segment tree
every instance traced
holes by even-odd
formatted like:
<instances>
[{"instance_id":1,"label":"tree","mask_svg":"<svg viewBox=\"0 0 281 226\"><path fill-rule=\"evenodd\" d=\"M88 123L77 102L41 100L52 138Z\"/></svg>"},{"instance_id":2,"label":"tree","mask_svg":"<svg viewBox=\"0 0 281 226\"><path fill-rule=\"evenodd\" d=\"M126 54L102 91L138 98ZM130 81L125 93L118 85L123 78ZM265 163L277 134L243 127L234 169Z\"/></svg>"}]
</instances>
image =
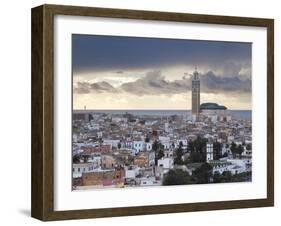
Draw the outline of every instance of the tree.
<instances>
[{"instance_id":1,"label":"tree","mask_svg":"<svg viewBox=\"0 0 281 226\"><path fill-rule=\"evenodd\" d=\"M222 174L222 178L221 182L227 183L228 182L232 182L232 175L230 171L224 171Z\"/></svg>"},{"instance_id":2,"label":"tree","mask_svg":"<svg viewBox=\"0 0 281 226\"><path fill-rule=\"evenodd\" d=\"M222 147L221 143L217 142L214 142L213 145L214 155L214 159L217 160L222 157L221 151Z\"/></svg>"},{"instance_id":3,"label":"tree","mask_svg":"<svg viewBox=\"0 0 281 226\"><path fill-rule=\"evenodd\" d=\"M249 151L250 150L252 150L252 145L250 143L246 145L246 149Z\"/></svg>"},{"instance_id":4,"label":"tree","mask_svg":"<svg viewBox=\"0 0 281 226\"><path fill-rule=\"evenodd\" d=\"M224 171L221 175L219 172L215 172L213 178L213 182L216 183L223 183L234 182L251 181L252 179L252 173L250 172L245 172L232 175L233 174L229 171Z\"/></svg>"},{"instance_id":5,"label":"tree","mask_svg":"<svg viewBox=\"0 0 281 226\"><path fill-rule=\"evenodd\" d=\"M237 149L237 153L241 159L241 156L244 150L243 146L240 144Z\"/></svg>"},{"instance_id":6,"label":"tree","mask_svg":"<svg viewBox=\"0 0 281 226\"><path fill-rule=\"evenodd\" d=\"M226 151L222 156L223 157L227 157L228 155Z\"/></svg>"},{"instance_id":7,"label":"tree","mask_svg":"<svg viewBox=\"0 0 281 226\"><path fill-rule=\"evenodd\" d=\"M183 163L182 157L183 155L183 151L182 147L183 145L181 141L179 144L178 150L177 148L176 153L176 155L174 161L175 164L182 165Z\"/></svg>"},{"instance_id":8,"label":"tree","mask_svg":"<svg viewBox=\"0 0 281 226\"><path fill-rule=\"evenodd\" d=\"M156 140L155 140L152 145L152 150L156 151L155 152L159 149L160 143Z\"/></svg>"},{"instance_id":9,"label":"tree","mask_svg":"<svg viewBox=\"0 0 281 226\"><path fill-rule=\"evenodd\" d=\"M203 139L205 138L198 137L196 140L192 141L189 142L189 147L191 152L190 157L190 162L205 162L206 158L206 147L207 139Z\"/></svg>"},{"instance_id":10,"label":"tree","mask_svg":"<svg viewBox=\"0 0 281 226\"><path fill-rule=\"evenodd\" d=\"M209 183L212 176L212 167L211 165L207 163L203 163L200 167L195 170L194 171L194 175L196 178L198 184L202 184Z\"/></svg>"},{"instance_id":11,"label":"tree","mask_svg":"<svg viewBox=\"0 0 281 226\"><path fill-rule=\"evenodd\" d=\"M164 148L162 144L156 140L155 140L153 144L152 145L152 149L155 153L155 165L157 165L158 161L158 159L161 159L164 155L164 153L163 148Z\"/></svg>"},{"instance_id":12,"label":"tree","mask_svg":"<svg viewBox=\"0 0 281 226\"><path fill-rule=\"evenodd\" d=\"M232 182L232 175L230 171L224 171L221 175L219 172L215 172L213 178L213 182L216 183L223 183Z\"/></svg>"},{"instance_id":13,"label":"tree","mask_svg":"<svg viewBox=\"0 0 281 226\"><path fill-rule=\"evenodd\" d=\"M232 142L231 145L230 149L233 155L236 156L237 151L237 147L236 143Z\"/></svg>"},{"instance_id":14,"label":"tree","mask_svg":"<svg viewBox=\"0 0 281 226\"><path fill-rule=\"evenodd\" d=\"M198 162L202 162L202 158L203 158L201 153L193 151L193 153L192 151L190 155L189 159L190 157L190 162L193 163Z\"/></svg>"},{"instance_id":15,"label":"tree","mask_svg":"<svg viewBox=\"0 0 281 226\"><path fill-rule=\"evenodd\" d=\"M220 173L216 171L214 174L213 178L213 182L216 183L220 183L222 179L221 176L221 174Z\"/></svg>"},{"instance_id":16,"label":"tree","mask_svg":"<svg viewBox=\"0 0 281 226\"><path fill-rule=\"evenodd\" d=\"M79 155L74 155L72 159L73 161L73 163L79 163L80 162L80 158Z\"/></svg>"},{"instance_id":17,"label":"tree","mask_svg":"<svg viewBox=\"0 0 281 226\"><path fill-rule=\"evenodd\" d=\"M164 158L164 152L162 147L163 147L161 144L161 148L158 150L156 155L157 159L158 160L162 158L163 156Z\"/></svg>"},{"instance_id":18,"label":"tree","mask_svg":"<svg viewBox=\"0 0 281 226\"><path fill-rule=\"evenodd\" d=\"M195 181L192 178L188 173L180 169L175 169L177 170L170 170L164 177L163 181L163 185L179 185L190 184L194 184Z\"/></svg>"}]
</instances>

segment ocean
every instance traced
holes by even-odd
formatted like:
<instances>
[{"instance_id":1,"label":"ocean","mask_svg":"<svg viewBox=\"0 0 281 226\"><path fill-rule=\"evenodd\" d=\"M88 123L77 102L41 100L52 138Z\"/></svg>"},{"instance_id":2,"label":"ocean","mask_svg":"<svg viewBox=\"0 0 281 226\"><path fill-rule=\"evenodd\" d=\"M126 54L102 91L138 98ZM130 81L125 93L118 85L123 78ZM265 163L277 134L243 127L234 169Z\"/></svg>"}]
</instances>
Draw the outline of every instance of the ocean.
<instances>
[{"instance_id":1,"label":"ocean","mask_svg":"<svg viewBox=\"0 0 281 226\"><path fill-rule=\"evenodd\" d=\"M154 116L158 115L165 116L178 115L188 117L191 115L191 110L127 110L123 109L125 110L73 110L74 113L98 113L117 114L123 114L127 113L135 115L150 116ZM228 111L232 116L234 119L241 120L251 120L252 115L252 111L250 110L228 110Z\"/></svg>"}]
</instances>

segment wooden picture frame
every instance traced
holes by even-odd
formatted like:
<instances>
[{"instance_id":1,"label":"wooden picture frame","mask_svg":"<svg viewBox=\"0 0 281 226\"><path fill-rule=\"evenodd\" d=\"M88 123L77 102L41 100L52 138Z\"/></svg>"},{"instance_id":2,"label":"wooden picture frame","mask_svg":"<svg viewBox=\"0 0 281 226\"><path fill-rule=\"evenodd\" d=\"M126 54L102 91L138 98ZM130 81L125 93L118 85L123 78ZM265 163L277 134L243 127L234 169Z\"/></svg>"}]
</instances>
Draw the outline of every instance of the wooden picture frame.
<instances>
[{"instance_id":1,"label":"wooden picture frame","mask_svg":"<svg viewBox=\"0 0 281 226\"><path fill-rule=\"evenodd\" d=\"M181 212L214 210L257 207L274 206L274 23L273 19L251 18L177 13L142 11L119 9L98 8L56 5L43 5L32 9L32 118L32 188L31 213L32 217L45 221L56 220L91 218L123 216L150 214L157 214ZM199 23L225 25L233 25L263 27L267 29L267 198L232 201L227 201L192 203L182 203L165 205L112 208L90 209L63 211L54 211L54 140L53 136L54 132L54 22L54 15L67 15L78 16L120 18L145 20L166 21Z\"/></svg>"}]
</instances>

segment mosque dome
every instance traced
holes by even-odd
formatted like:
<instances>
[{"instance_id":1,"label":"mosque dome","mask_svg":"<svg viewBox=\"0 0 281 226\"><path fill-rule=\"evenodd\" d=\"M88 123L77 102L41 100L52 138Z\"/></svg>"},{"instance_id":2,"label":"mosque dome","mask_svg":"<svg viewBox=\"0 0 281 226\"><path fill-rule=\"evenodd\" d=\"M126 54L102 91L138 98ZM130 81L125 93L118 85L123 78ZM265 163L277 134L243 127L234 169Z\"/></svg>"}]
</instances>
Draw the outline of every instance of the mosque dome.
<instances>
[{"instance_id":1,"label":"mosque dome","mask_svg":"<svg viewBox=\"0 0 281 226\"><path fill-rule=\"evenodd\" d=\"M227 109L226 107L222 105L218 105L217 103L204 103L200 105L200 110L227 110Z\"/></svg>"}]
</instances>

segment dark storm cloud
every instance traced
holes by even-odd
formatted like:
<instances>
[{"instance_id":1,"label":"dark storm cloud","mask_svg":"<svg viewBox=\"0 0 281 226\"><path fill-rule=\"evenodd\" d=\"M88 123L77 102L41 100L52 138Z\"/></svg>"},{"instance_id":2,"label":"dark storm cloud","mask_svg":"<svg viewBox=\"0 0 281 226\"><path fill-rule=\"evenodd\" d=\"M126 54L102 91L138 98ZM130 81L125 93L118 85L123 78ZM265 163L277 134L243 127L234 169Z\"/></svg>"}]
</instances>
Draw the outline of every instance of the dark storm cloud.
<instances>
[{"instance_id":1,"label":"dark storm cloud","mask_svg":"<svg viewBox=\"0 0 281 226\"><path fill-rule=\"evenodd\" d=\"M183 93L190 91L191 87L191 77L184 77L179 80L170 81L166 80L164 76L161 75L161 71L150 71L143 77L133 82L124 83L120 87L115 88L106 82L91 83L85 82L78 82L73 92L83 94L90 93L116 93L125 92L136 95L156 95L165 94L167 95ZM251 80L247 79L241 80L238 74L227 77L218 76L214 74L214 72L210 71L205 74L201 74L200 77L201 91L202 93L235 92L242 92L246 93L251 91Z\"/></svg>"},{"instance_id":2,"label":"dark storm cloud","mask_svg":"<svg viewBox=\"0 0 281 226\"><path fill-rule=\"evenodd\" d=\"M119 72L126 69L142 69L161 68L161 66L178 65L186 64L193 65L201 65L205 64L217 67L221 66L227 61L250 63L251 59L251 43L208 41L153 38L121 37L115 36L81 35L73 34L72 39L72 48L73 72L100 70L115 70Z\"/></svg>"},{"instance_id":3,"label":"dark storm cloud","mask_svg":"<svg viewBox=\"0 0 281 226\"><path fill-rule=\"evenodd\" d=\"M250 92L251 90L251 80L249 79L241 80L238 76L234 76L228 77L217 76L211 71L210 71L205 74L201 76L200 80L201 88L202 92L210 93L229 92Z\"/></svg>"}]
</instances>

